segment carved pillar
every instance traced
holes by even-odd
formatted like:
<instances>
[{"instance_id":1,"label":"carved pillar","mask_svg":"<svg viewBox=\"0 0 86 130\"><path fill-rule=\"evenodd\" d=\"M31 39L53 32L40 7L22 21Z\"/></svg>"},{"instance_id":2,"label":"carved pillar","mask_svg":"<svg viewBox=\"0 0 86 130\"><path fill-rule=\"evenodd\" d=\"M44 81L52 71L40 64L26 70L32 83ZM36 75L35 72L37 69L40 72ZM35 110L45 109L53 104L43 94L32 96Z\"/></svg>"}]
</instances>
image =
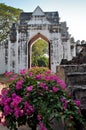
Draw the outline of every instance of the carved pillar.
<instances>
[{"instance_id":1,"label":"carved pillar","mask_svg":"<svg viewBox=\"0 0 86 130\"><path fill-rule=\"evenodd\" d=\"M7 71L10 71L10 62L11 58L10 60L11 54L10 55L11 51L11 43L9 39L8 46L8 67Z\"/></svg>"},{"instance_id":2,"label":"carved pillar","mask_svg":"<svg viewBox=\"0 0 86 130\"><path fill-rule=\"evenodd\" d=\"M61 35L59 33L55 33L53 36L52 41L52 45L51 52L52 50L51 57L51 69L55 74L56 72L56 66L59 65L63 57L63 47L61 41Z\"/></svg>"},{"instance_id":3,"label":"carved pillar","mask_svg":"<svg viewBox=\"0 0 86 130\"><path fill-rule=\"evenodd\" d=\"M15 44L15 72L18 73L18 38L19 40L18 35L18 30L17 33L17 40Z\"/></svg>"}]
</instances>

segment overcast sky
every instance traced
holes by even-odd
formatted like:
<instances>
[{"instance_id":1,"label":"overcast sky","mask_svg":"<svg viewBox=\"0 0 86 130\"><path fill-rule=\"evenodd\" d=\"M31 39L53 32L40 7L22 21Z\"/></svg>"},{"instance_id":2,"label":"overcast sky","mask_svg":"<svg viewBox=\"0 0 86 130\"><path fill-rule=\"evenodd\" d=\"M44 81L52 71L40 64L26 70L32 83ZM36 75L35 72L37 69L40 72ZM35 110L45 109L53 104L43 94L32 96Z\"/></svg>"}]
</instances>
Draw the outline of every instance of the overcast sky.
<instances>
[{"instance_id":1,"label":"overcast sky","mask_svg":"<svg viewBox=\"0 0 86 130\"><path fill-rule=\"evenodd\" d=\"M86 0L0 0L0 3L5 3L7 5L22 9L26 12L33 12L35 8L39 5L44 12L47 11L58 11L59 13L61 23L62 21L66 21L67 23L68 28L69 26L69 33L70 33L72 37L74 37L76 41L79 40L86 40Z\"/></svg>"}]
</instances>

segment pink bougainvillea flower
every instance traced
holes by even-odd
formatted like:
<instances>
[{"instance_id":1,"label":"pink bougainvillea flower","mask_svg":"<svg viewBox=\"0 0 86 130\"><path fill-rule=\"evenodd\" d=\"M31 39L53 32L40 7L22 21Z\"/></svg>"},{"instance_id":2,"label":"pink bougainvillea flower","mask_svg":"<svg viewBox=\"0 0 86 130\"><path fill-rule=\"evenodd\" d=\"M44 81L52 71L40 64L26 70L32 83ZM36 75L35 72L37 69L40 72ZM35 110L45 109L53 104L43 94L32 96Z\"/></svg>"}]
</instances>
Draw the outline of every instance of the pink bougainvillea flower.
<instances>
[{"instance_id":1,"label":"pink bougainvillea flower","mask_svg":"<svg viewBox=\"0 0 86 130\"><path fill-rule=\"evenodd\" d=\"M16 86L16 90L22 89L23 80L21 78L18 82L17 80Z\"/></svg>"},{"instance_id":2,"label":"pink bougainvillea flower","mask_svg":"<svg viewBox=\"0 0 86 130\"><path fill-rule=\"evenodd\" d=\"M45 82L41 82L39 87L45 90L48 90L48 87Z\"/></svg>"},{"instance_id":3,"label":"pink bougainvillea flower","mask_svg":"<svg viewBox=\"0 0 86 130\"><path fill-rule=\"evenodd\" d=\"M46 84L45 82L41 82L40 85L41 88L45 88Z\"/></svg>"},{"instance_id":4,"label":"pink bougainvillea flower","mask_svg":"<svg viewBox=\"0 0 86 130\"><path fill-rule=\"evenodd\" d=\"M75 103L79 108L81 104L80 101L80 100L74 100Z\"/></svg>"},{"instance_id":5,"label":"pink bougainvillea flower","mask_svg":"<svg viewBox=\"0 0 86 130\"><path fill-rule=\"evenodd\" d=\"M58 84L63 88L61 89L66 89L66 85L64 81L58 78L57 80L57 84Z\"/></svg>"},{"instance_id":6,"label":"pink bougainvillea flower","mask_svg":"<svg viewBox=\"0 0 86 130\"><path fill-rule=\"evenodd\" d=\"M24 70L20 70L20 74L22 75L25 75L27 71L26 69L22 69Z\"/></svg>"},{"instance_id":7,"label":"pink bougainvillea flower","mask_svg":"<svg viewBox=\"0 0 86 130\"><path fill-rule=\"evenodd\" d=\"M13 72L6 72L5 75L7 77L13 74Z\"/></svg>"},{"instance_id":8,"label":"pink bougainvillea flower","mask_svg":"<svg viewBox=\"0 0 86 130\"><path fill-rule=\"evenodd\" d=\"M33 105L32 107L26 100L24 103L24 112L29 115L31 115L34 111Z\"/></svg>"},{"instance_id":9,"label":"pink bougainvillea flower","mask_svg":"<svg viewBox=\"0 0 86 130\"><path fill-rule=\"evenodd\" d=\"M42 117L41 115L37 115L37 120L40 121L41 121Z\"/></svg>"},{"instance_id":10,"label":"pink bougainvillea flower","mask_svg":"<svg viewBox=\"0 0 86 130\"><path fill-rule=\"evenodd\" d=\"M28 75L31 77L32 77L33 73L32 75L32 71L31 73L30 71Z\"/></svg>"},{"instance_id":11,"label":"pink bougainvillea flower","mask_svg":"<svg viewBox=\"0 0 86 130\"><path fill-rule=\"evenodd\" d=\"M8 93L8 89L4 88L1 90L1 94L6 96Z\"/></svg>"},{"instance_id":12,"label":"pink bougainvillea flower","mask_svg":"<svg viewBox=\"0 0 86 130\"><path fill-rule=\"evenodd\" d=\"M47 130L47 129L41 121L39 124L39 129L42 130Z\"/></svg>"},{"instance_id":13,"label":"pink bougainvillea flower","mask_svg":"<svg viewBox=\"0 0 86 130\"><path fill-rule=\"evenodd\" d=\"M43 78L47 81L51 80L50 79L50 76L46 76Z\"/></svg>"},{"instance_id":14,"label":"pink bougainvillea flower","mask_svg":"<svg viewBox=\"0 0 86 130\"><path fill-rule=\"evenodd\" d=\"M55 87L52 87L53 92L58 92L60 90L58 88L54 86Z\"/></svg>"},{"instance_id":15,"label":"pink bougainvillea flower","mask_svg":"<svg viewBox=\"0 0 86 130\"><path fill-rule=\"evenodd\" d=\"M31 85L32 86L29 86L25 89L29 92L33 90L33 86Z\"/></svg>"},{"instance_id":16,"label":"pink bougainvillea flower","mask_svg":"<svg viewBox=\"0 0 86 130\"><path fill-rule=\"evenodd\" d=\"M4 114L5 116L10 114L12 112L11 108L7 105L5 105L4 108Z\"/></svg>"},{"instance_id":17,"label":"pink bougainvillea flower","mask_svg":"<svg viewBox=\"0 0 86 130\"><path fill-rule=\"evenodd\" d=\"M5 97L7 98L3 98L2 101L4 106L8 105L11 101L12 99L9 97Z\"/></svg>"},{"instance_id":18,"label":"pink bougainvillea flower","mask_svg":"<svg viewBox=\"0 0 86 130\"><path fill-rule=\"evenodd\" d=\"M45 72L46 74L47 75L51 74L51 70L48 70Z\"/></svg>"},{"instance_id":19,"label":"pink bougainvillea flower","mask_svg":"<svg viewBox=\"0 0 86 130\"><path fill-rule=\"evenodd\" d=\"M62 106L64 110L66 110L68 105L68 100L64 98L61 98Z\"/></svg>"},{"instance_id":20,"label":"pink bougainvillea flower","mask_svg":"<svg viewBox=\"0 0 86 130\"><path fill-rule=\"evenodd\" d=\"M13 93L12 94L12 98L15 98L17 96L15 92Z\"/></svg>"},{"instance_id":21,"label":"pink bougainvillea flower","mask_svg":"<svg viewBox=\"0 0 86 130\"><path fill-rule=\"evenodd\" d=\"M61 98L61 101L62 103L65 102L65 98Z\"/></svg>"},{"instance_id":22,"label":"pink bougainvillea flower","mask_svg":"<svg viewBox=\"0 0 86 130\"><path fill-rule=\"evenodd\" d=\"M42 79L43 75L42 77L42 74L37 74L35 77L35 79L40 79L38 80Z\"/></svg>"},{"instance_id":23,"label":"pink bougainvillea flower","mask_svg":"<svg viewBox=\"0 0 86 130\"><path fill-rule=\"evenodd\" d=\"M68 103L66 100L63 104L63 109L66 110L67 109Z\"/></svg>"},{"instance_id":24,"label":"pink bougainvillea flower","mask_svg":"<svg viewBox=\"0 0 86 130\"><path fill-rule=\"evenodd\" d=\"M15 107L14 110L14 115L17 119L20 115L20 111L21 111L20 107Z\"/></svg>"},{"instance_id":25,"label":"pink bougainvillea flower","mask_svg":"<svg viewBox=\"0 0 86 130\"><path fill-rule=\"evenodd\" d=\"M14 75L8 80L11 81L15 80L18 76L16 75Z\"/></svg>"},{"instance_id":26,"label":"pink bougainvillea flower","mask_svg":"<svg viewBox=\"0 0 86 130\"><path fill-rule=\"evenodd\" d=\"M12 97L12 101L10 105L11 105L12 108L19 105L19 104L22 100L22 98L20 96L16 95L14 99L14 97Z\"/></svg>"}]
</instances>

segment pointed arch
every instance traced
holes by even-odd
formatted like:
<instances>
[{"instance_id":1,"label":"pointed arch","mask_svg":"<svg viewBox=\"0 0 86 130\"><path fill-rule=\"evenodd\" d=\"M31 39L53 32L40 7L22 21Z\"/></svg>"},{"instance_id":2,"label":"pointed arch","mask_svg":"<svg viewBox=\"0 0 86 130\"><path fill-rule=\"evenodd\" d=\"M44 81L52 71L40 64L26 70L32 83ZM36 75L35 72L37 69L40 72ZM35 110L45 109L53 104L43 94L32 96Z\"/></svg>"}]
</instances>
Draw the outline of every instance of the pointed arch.
<instances>
[{"instance_id":1,"label":"pointed arch","mask_svg":"<svg viewBox=\"0 0 86 130\"><path fill-rule=\"evenodd\" d=\"M48 46L49 50L49 69L51 69L51 64L50 51L50 42L47 37L46 37L40 33L37 33L36 35L32 37L28 43L28 68L31 68L31 54L30 50L31 46L36 40L40 38L47 42L49 47Z\"/></svg>"}]
</instances>

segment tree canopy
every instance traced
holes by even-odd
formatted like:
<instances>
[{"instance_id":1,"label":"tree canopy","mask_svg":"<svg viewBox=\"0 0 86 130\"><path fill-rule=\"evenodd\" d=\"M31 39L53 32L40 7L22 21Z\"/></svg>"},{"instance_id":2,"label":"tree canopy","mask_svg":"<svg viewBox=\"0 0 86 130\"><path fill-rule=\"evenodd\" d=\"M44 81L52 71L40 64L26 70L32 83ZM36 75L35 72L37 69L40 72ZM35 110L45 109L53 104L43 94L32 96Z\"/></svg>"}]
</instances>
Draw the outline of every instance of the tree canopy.
<instances>
[{"instance_id":1,"label":"tree canopy","mask_svg":"<svg viewBox=\"0 0 86 130\"><path fill-rule=\"evenodd\" d=\"M20 9L15 8L4 4L5 3L0 3L0 41L2 41L6 39L7 38L10 31L11 24L18 21L19 15L21 11L22 13L22 10Z\"/></svg>"}]
</instances>

